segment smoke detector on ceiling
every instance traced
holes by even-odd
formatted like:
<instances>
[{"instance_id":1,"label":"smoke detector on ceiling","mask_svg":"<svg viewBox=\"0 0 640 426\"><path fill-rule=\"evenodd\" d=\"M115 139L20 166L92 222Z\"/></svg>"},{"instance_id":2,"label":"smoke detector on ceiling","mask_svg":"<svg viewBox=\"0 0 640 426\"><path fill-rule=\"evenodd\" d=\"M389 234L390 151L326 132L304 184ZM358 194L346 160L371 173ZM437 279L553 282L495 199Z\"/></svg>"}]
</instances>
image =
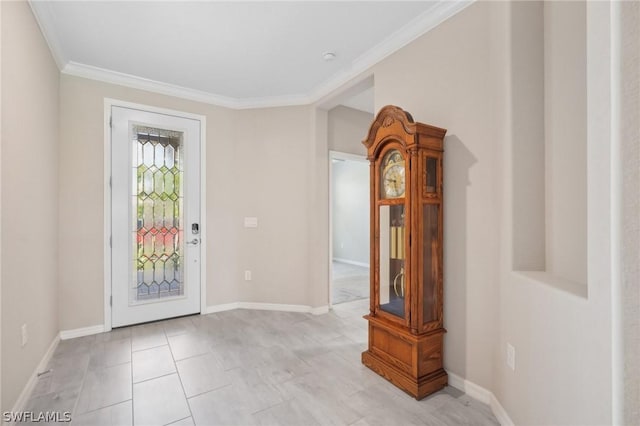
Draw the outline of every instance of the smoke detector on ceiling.
<instances>
[{"instance_id":1,"label":"smoke detector on ceiling","mask_svg":"<svg viewBox=\"0 0 640 426\"><path fill-rule=\"evenodd\" d=\"M334 52L328 51L322 54L323 59L326 61L331 61L335 59L336 58L336 54Z\"/></svg>"}]
</instances>

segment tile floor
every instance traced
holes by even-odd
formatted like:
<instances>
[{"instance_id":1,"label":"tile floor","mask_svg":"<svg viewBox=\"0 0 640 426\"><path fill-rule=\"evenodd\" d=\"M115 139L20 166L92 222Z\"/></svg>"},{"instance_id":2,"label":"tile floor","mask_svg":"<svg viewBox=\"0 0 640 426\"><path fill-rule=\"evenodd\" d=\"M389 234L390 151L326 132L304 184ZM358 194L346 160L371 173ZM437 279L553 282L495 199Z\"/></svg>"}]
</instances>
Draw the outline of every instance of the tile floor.
<instances>
[{"instance_id":1,"label":"tile floor","mask_svg":"<svg viewBox=\"0 0 640 426\"><path fill-rule=\"evenodd\" d=\"M332 266L332 290L331 292L332 304L338 304L368 298L370 293L369 268L333 261Z\"/></svg>"},{"instance_id":2,"label":"tile floor","mask_svg":"<svg viewBox=\"0 0 640 426\"><path fill-rule=\"evenodd\" d=\"M362 365L359 354L366 348L366 324L362 317L368 308L368 299L336 305L330 314L315 316L307 314L266 311L237 310L202 316L187 317L120 329L107 333L60 342L50 363L49 372L40 376L36 387L25 409L29 411L71 411L73 425L327 425L494 425L498 424L488 407L449 387L421 401L416 401Z\"/></svg>"}]
</instances>

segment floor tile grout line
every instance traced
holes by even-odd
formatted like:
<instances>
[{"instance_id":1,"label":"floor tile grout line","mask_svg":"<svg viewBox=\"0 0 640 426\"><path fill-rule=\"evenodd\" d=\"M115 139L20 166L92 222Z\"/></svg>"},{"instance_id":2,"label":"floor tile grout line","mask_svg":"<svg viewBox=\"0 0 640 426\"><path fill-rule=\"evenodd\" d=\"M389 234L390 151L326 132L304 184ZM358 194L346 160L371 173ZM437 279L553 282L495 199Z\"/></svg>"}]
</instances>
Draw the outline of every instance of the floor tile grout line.
<instances>
[{"instance_id":1,"label":"floor tile grout line","mask_svg":"<svg viewBox=\"0 0 640 426\"><path fill-rule=\"evenodd\" d=\"M289 402L294 401L295 397L290 398L292 399L286 399L279 402L270 406L263 408L254 412L250 413L251 416L255 416L255 415L266 411Z\"/></svg>"},{"instance_id":2,"label":"floor tile grout line","mask_svg":"<svg viewBox=\"0 0 640 426\"><path fill-rule=\"evenodd\" d=\"M74 416L75 415L77 410L78 404L84 388L90 361L91 361L91 355L89 352L89 360L88 358L87 364L84 370L80 388L79 389L71 412Z\"/></svg>"},{"instance_id":3,"label":"floor tile grout line","mask_svg":"<svg viewBox=\"0 0 640 426\"><path fill-rule=\"evenodd\" d=\"M180 422L189 418L191 418L193 422L193 418L192 416L188 416L186 417L185 417L164 425L165 426L170 426L178 422Z\"/></svg>"},{"instance_id":4,"label":"floor tile grout line","mask_svg":"<svg viewBox=\"0 0 640 426\"><path fill-rule=\"evenodd\" d=\"M233 383L228 383L221 386L202 392L198 393L186 398L187 400L187 402L191 399L204 395L211 392L218 391L221 389L228 387L233 385ZM186 392L185 395L186 397Z\"/></svg>"},{"instance_id":5,"label":"floor tile grout line","mask_svg":"<svg viewBox=\"0 0 640 426\"><path fill-rule=\"evenodd\" d=\"M116 406L127 402L131 401L133 405L133 397L131 398L114 403L110 404L97 408L87 411L80 413L73 413L78 415L79 416L83 416L89 414L94 413L98 411Z\"/></svg>"},{"instance_id":6,"label":"floor tile grout line","mask_svg":"<svg viewBox=\"0 0 640 426\"><path fill-rule=\"evenodd\" d=\"M182 379L180 375L175 357L172 349L170 344L169 346L169 350L171 354L173 361L174 367L179 381L182 389L186 404L193 422L195 426L195 418L191 409L191 407L188 400ZM165 331L165 335L166 337L166 333ZM167 340L168 342L168 337Z\"/></svg>"},{"instance_id":7,"label":"floor tile grout line","mask_svg":"<svg viewBox=\"0 0 640 426\"><path fill-rule=\"evenodd\" d=\"M142 349L138 349L134 350L132 348L132 354L135 352L140 352L146 350L152 349L163 346L167 346L168 344L168 340L167 343L159 345L155 345L150 347L146 347Z\"/></svg>"},{"instance_id":8,"label":"floor tile grout line","mask_svg":"<svg viewBox=\"0 0 640 426\"><path fill-rule=\"evenodd\" d=\"M100 409L119 404L133 399L133 394L131 394L131 398L124 400L119 401L114 403L99 407L94 409L81 412L77 412L78 408L79 401L82 394L82 390L84 390L86 378L86 375L89 374L90 369L87 369L83 382L82 387L78 395L77 402L74 408L74 414L83 415L90 412L96 411ZM113 366L103 367L97 370L92 371L96 372L100 370L104 370L115 367L121 367L126 364L130 364L129 369L131 376L132 367L130 362L128 363L124 363Z\"/></svg>"},{"instance_id":9,"label":"floor tile grout line","mask_svg":"<svg viewBox=\"0 0 640 426\"><path fill-rule=\"evenodd\" d=\"M133 334L132 332L131 341L131 366L130 370L131 390L132 401L131 406L131 422L132 426L135 425L135 400L133 376Z\"/></svg>"}]
</instances>

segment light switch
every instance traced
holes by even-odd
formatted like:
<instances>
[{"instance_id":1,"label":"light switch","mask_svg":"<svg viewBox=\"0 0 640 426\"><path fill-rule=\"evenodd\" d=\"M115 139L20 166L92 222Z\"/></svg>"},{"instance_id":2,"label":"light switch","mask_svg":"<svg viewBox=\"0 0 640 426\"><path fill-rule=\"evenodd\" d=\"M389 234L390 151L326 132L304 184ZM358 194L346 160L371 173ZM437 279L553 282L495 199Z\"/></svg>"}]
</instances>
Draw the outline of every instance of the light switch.
<instances>
[{"instance_id":1,"label":"light switch","mask_svg":"<svg viewBox=\"0 0 640 426\"><path fill-rule=\"evenodd\" d=\"M258 226L258 221L257 217L245 217L244 220L244 227L247 228L257 228Z\"/></svg>"}]
</instances>

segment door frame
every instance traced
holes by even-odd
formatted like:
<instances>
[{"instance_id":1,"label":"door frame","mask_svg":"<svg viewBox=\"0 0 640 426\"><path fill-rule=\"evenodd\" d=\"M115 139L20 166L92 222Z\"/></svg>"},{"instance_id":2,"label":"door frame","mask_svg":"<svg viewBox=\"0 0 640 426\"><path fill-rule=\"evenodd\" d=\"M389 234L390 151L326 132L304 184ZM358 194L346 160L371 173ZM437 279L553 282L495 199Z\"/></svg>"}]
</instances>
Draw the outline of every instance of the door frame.
<instances>
[{"instance_id":1,"label":"door frame","mask_svg":"<svg viewBox=\"0 0 640 426\"><path fill-rule=\"evenodd\" d=\"M329 207L329 254L329 298L328 305L330 309L333 305L332 299L333 293L333 236L334 232L333 225L333 183L334 177L333 164L333 160L353 161L363 163L370 164L366 156L348 153L339 151L329 150L329 177L328 181Z\"/></svg>"},{"instance_id":2,"label":"door frame","mask_svg":"<svg viewBox=\"0 0 640 426\"><path fill-rule=\"evenodd\" d=\"M109 98L104 98L104 180L103 184L104 198L104 239L103 243L104 255L104 332L111 331L112 327L112 308L111 304L112 288L112 276L111 271L112 259L110 242L112 233L111 214L111 130L110 124L112 107L121 107L140 110L148 112L175 116L182 118L197 120L200 124L200 138L199 142L200 154L200 238L200 315L206 314L206 254L207 242L206 233L207 229L206 218L206 116L202 115L141 104Z\"/></svg>"}]
</instances>

